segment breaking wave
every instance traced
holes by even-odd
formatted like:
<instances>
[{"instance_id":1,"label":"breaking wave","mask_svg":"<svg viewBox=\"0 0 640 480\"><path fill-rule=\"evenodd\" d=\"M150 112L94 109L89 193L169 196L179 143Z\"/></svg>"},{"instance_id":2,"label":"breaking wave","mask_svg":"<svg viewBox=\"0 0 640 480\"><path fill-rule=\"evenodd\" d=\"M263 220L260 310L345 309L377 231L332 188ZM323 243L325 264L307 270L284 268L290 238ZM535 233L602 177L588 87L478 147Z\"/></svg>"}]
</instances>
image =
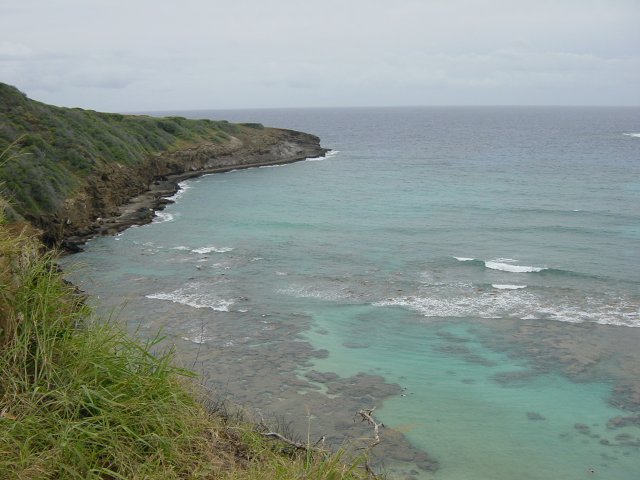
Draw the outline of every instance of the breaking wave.
<instances>
[{"instance_id":1,"label":"breaking wave","mask_svg":"<svg viewBox=\"0 0 640 480\"><path fill-rule=\"evenodd\" d=\"M175 218L173 214L162 211L157 211L155 212L155 216L153 219L153 223L159 223L170 222L175 220Z\"/></svg>"},{"instance_id":2,"label":"breaking wave","mask_svg":"<svg viewBox=\"0 0 640 480\"><path fill-rule=\"evenodd\" d=\"M196 284L189 284L189 285L171 292L162 292L146 295L145 298L168 301L196 308L208 308L216 311L227 312L231 306L235 303L232 299L222 299L214 297L208 289L205 290L202 285Z\"/></svg>"},{"instance_id":3,"label":"breaking wave","mask_svg":"<svg viewBox=\"0 0 640 480\"><path fill-rule=\"evenodd\" d=\"M545 267L523 266L506 263L488 261L484 263L486 268L508 272L517 273L532 273L539 272L546 269Z\"/></svg>"},{"instance_id":4,"label":"breaking wave","mask_svg":"<svg viewBox=\"0 0 640 480\"><path fill-rule=\"evenodd\" d=\"M201 254L205 254L214 252L215 253L224 253L232 251L234 249L231 247L226 247L206 246L208 247L203 247L190 250L192 251L190 252Z\"/></svg>"},{"instance_id":5,"label":"breaking wave","mask_svg":"<svg viewBox=\"0 0 640 480\"><path fill-rule=\"evenodd\" d=\"M469 257L452 257L458 261L485 267L489 269L513 273L536 273L548 269L547 267L543 267L520 265L513 264L516 260L508 258L497 258L489 261L485 261Z\"/></svg>"},{"instance_id":6,"label":"breaking wave","mask_svg":"<svg viewBox=\"0 0 640 480\"><path fill-rule=\"evenodd\" d=\"M167 197L167 200L176 201L182 197L186 192L188 190L191 188L191 184L187 181L183 181L183 182L178 183L178 190L173 196Z\"/></svg>"},{"instance_id":7,"label":"breaking wave","mask_svg":"<svg viewBox=\"0 0 640 480\"><path fill-rule=\"evenodd\" d=\"M516 318L524 320L551 320L574 323L592 322L600 324L633 327L640 327L640 306L632 300L623 297L613 298L557 298L551 301L547 296L525 290L523 286L503 285L503 287L520 287L518 288L506 288L489 291L459 290L452 294L447 295L445 291L438 290L430 294L422 292L416 295L392 297L372 304L378 307L398 306L413 310L426 317L455 318Z\"/></svg>"},{"instance_id":8,"label":"breaking wave","mask_svg":"<svg viewBox=\"0 0 640 480\"><path fill-rule=\"evenodd\" d=\"M309 162L316 161L322 161L331 158L335 156L340 152L336 150L329 150L325 155L317 157L308 158L304 161L311 161Z\"/></svg>"}]
</instances>

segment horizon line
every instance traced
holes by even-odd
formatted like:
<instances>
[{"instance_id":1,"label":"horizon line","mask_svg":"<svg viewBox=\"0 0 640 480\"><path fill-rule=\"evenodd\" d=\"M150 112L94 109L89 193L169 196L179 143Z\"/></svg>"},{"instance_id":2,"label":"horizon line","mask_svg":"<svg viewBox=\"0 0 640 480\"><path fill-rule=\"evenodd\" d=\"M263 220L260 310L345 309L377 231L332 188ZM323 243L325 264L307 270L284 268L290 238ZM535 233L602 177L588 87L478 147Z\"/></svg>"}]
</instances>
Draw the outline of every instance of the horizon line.
<instances>
[{"instance_id":1,"label":"horizon line","mask_svg":"<svg viewBox=\"0 0 640 480\"><path fill-rule=\"evenodd\" d=\"M496 104L492 105L488 104L479 105L469 104L452 104L446 105L368 105L346 106L306 106L284 107L223 107L201 108L173 108L146 110L132 110L124 112L120 111L117 113L130 114L136 114L189 111L191 112L206 111L244 111L267 110L293 110L316 109L381 109L404 108L640 108L640 104L636 105L594 104L582 104L578 105L558 104L533 105L531 104L512 104L504 105Z\"/></svg>"}]
</instances>

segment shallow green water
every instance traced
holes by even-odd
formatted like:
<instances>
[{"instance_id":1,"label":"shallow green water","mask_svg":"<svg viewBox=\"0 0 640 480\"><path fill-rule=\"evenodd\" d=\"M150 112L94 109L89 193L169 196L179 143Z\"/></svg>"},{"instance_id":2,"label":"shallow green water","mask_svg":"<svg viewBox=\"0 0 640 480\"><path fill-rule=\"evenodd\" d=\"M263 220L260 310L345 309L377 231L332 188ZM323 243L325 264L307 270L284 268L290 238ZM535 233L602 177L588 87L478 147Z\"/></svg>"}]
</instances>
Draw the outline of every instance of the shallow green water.
<instances>
[{"instance_id":1,"label":"shallow green water","mask_svg":"<svg viewBox=\"0 0 640 480\"><path fill-rule=\"evenodd\" d=\"M617 417L635 418L634 391L639 392L640 286L638 237L640 194L640 139L629 135L640 123L639 109L470 109L452 108L224 112L230 120L254 120L311 131L339 153L317 161L210 176L188 182L177 201L163 212L156 223L90 242L85 253L66 258L65 263L83 262L87 267L71 276L108 309L128 301L122 315L142 335L153 335L160 327L184 358L194 359L215 387L235 398L256 397L265 390L269 408L291 413L315 391L305 376L312 370L334 372L346 378L364 371L407 389L389 396L372 391L370 396L332 399L356 404L374 402L379 418L439 461L439 469L432 473L388 459L387 467L439 480L589 478L636 480L640 471L640 423L613 428ZM327 349L326 359L313 354L314 349ZM390 392L374 379L370 387ZM312 403L320 409L324 401L316 395Z\"/></svg>"},{"instance_id":2,"label":"shallow green water","mask_svg":"<svg viewBox=\"0 0 640 480\"><path fill-rule=\"evenodd\" d=\"M636 437L638 428L609 429L606 425L608 419L625 413L606 404L612 385L600 383L576 383L556 374L534 375L527 367L527 361L518 361L484 347L476 334L478 327L468 322L438 323L427 326L414 324L401 312L392 313L393 322L388 318L372 327L372 319L381 315L365 306L320 310L314 318L316 330L308 335L313 343L333 352L329 358L315 362L315 369L355 374L366 364L369 373L377 373L405 388L402 395L387 399L377 415L385 424L401 430L416 444L428 451L441 461L441 468L432 478L457 480L466 478L507 479L518 478L539 479L562 478L636 478L638 470L638 447L619 444L614 438L624 433ZM600 440L608 440L613 445L601 445Z\"/></svg>"}]
</instances>

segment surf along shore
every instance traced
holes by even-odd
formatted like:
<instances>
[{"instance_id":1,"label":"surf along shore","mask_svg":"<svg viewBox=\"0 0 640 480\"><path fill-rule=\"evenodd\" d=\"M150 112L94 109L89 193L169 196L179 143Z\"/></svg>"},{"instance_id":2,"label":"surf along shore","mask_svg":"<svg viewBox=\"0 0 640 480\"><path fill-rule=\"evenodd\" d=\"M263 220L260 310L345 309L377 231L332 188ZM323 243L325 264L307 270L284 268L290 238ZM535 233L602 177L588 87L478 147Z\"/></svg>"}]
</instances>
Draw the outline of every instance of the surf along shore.
<instances>
[{"instance_id":1,"label":"surf along shore","mask_svg":"<svg viewBox=\"0 0 640 480\"><path fill-rule=\"evenodd\" d=\"M513 343L512 337L519 338L525 348L519 349L513 348L510 353L518 357L525 357L525 351L535 360L534 373L547 373L561 370L568 376L577 381L591 378L590 372L595 365L600 369L604 363L598 360L605 355L590 344L615 343L614 336L621 336L620 341L631 343L627 338L636 331L626 332L622 329L590 324L574 326L564 324L552 325L543 338L538 331L542 328L532 328L531 323L496 321L486 320L486 324L503 333L509 344ZM277 374L265 375L266 367L260 368L260 363L264 363L264 358L269 358L269 364L282 366L278 375L285 376L294 366L278 364L281 359L274 355L270 357L266 356L254 363L244 358L241 367L231 364L225 366L230 377L257 376L260 382L259 389L248 389L244 383L237 388L247 390L246 401L261 399L256 403L267 406L269 401L260 398L260 392L282 395L278 386L282 383L293 385L298 381L293 374L285 382L272 382ZM626 407L631 411L638 406L633 404L633 392L626 388L618 388L615 392L614 404ZM327 385L335 391L333 383L343 381L323 372L314 372L311 379L315 382ZM322 355L322 352L298 352L291 350L286 353L292 364L299 364L316 354ZM319 401L311 403L314 412L336 416L335 410L321 407L322 394L315 395ZM374 379L366 379L369 385L362 384L362 391L382 391L383 383ZM633 415L612 419L610 430L619 424L625 424L637 421L637 417ZM284 336L294 336L300 327L292 325L288 331L283 331ZM631 367L637 369L639 363L623 359ZM292 395L287 400L293 405L300 400ZM601 377L613 379L613 372L607 372ZM614 346L610 345L602 351L614 351ZM504 349L504 345L497 344L496 350ZM184 307L184 315L188 315L189 307ZM286 348L279 344L277 348L280 352ZM516 379L504 378L503 383L507 385L507 381ZM241 356L242 347L238 346L237 351ZM308 388L307 384L299 384L303 388ZM240 368L243 375L236 375ZM390 395L398 395L390 389ZM582 424L577 424L576 431L580 428ZM363 407L362 403L353 408ZM582 335L575 335L579 330ZM546 347L541 349L541 342ZM344 427L349 428L345 421ZM632 351L630 347L624 350Z\"/></svg>"},{"instance_id":2,"label":"surf along shore","mask_svg":"<svg viewBox=\"0 0 640 480\"><path fill-rule=\"evenodd\" d=\"M366 423L354 423L354 413L361 409L381 405L385 398L399 395L403 392L399 385L387 383L382 376L362 373L351 377L342 378L335 374L312 371L304 379L298 378L295 369L300 365L306 365L315 357L328 355L327 351L317 351L307 342L300 341L301 333L310 328L307 318L298 318L298 323L282 325L282 338L278 343L277 353L260 347L260 355L249 358L239 349L232 349L242 361L219 362L218 368L224 371L223 377L236 379L241 384L245 379L259 377L264 379L252 388L234 388L235 384L219 385L212 381L213 390L233 392L229 401L278 419L282 409L296 413L282 418L296 439L309 429L304 412L298 408L302 399L297 389L305 390L304 403L317 419L311 429L314 438L325 437L327 444L334 447L352 444L364 449L373 429ZM264 128L264 134L257 141L252 137L249 144L234 141L230 149L221 149L211 145L204 145L154 158L155 162L168 167L172 173L157 175L149 181L146 190L118 206L115 215L95 218L91 224L84 220L74 220L70 225L83 225L80 230L70 230L71 235L63 237L62 244L69 254L80 251L81 245L91 238L102 235L114 235L134 225L151 223L157 212L173 201L168 198L178 192L180 182L204 175L270 165L281 165L323 156L331 150L321 147L318 137L300 132ZM426 452L414 447L402 433L385 427L380 432L381 443L371 451L371 464L377 469L389 461L395 465L390 471L408 478L419 471L436 471L439 467L438 462ZM103 199L116 192L127 175L115 169L111 175L103 179L101 185L94 187L94 192ZM272 401L276 390L282 399L280 403ZM330 397L319 390L319 384L327 387ZM221 336L233 335L222 326ZM184 316L193 315L189 307L185 307ZM268 335L264 342L271 344L274 340ZM86 210L84 203L80 207L81 213ZM74 212L69 210L67 214L72 219ZM280 382L286 385L283 391ZM115 179L113 186L108 183Z\"/></svg>"},{"instance_id":3,"label":"surf along shore","mask_svg":"<svg viewBox=\"0 0 640 480\"><path fill-rule=\"evenodd\" d=\"M40 238L48 246L75 252L90 238L100 235L112 235L131 226L152 222L155 212L171 201L166 198L178 190L180 181L207 174L260 166L284 164L322 156L327 153L316 136L296 131L268 128L258 124L231 124L225 121L191 120L180 117L159 118L105 113L47 105L31 99L14 87L0 83L0 183L8 202L2 201L6 216L0 216L0 227L24 226L28 222L41 233ZM34 234L14 239L12 231L7 230L7 258L17 270L7 269L8 282L15 280L17 294L23 295L34 302L15 302L13 292L0 307L8 312L12 330L0 326L0 340L17 347L35 342L33 350L54 360L63 356L36 347L41 336L30 335L30 327L45 329L56 341L47 344L65 353L70 348L91 343L101 345L99 361L95 359L96 347L86 347L87 360L102 371L111 358L121 358L129 365L125 352L141 353L144 362L166 365L167 355L156 358L150 352L155 343L143 344L123 334L114 335L115 342L102 342L99 330L119 327L98 321L94 323L74 288L63 281L54 256L50 251L43 259L37 253L42 249ZM358 389L365 395L344 395L356 399L352 404L327 403L328 396L318 394L317 405L340 408L340 421L360 438L370 438L372 427L364 423L354 425L353 414L359 409L373 406L368 392L377 391L380 399L400 390L398 385L385 385L383 377L365 375L347 379L315 378L319 382L329 382L350 393ZM7 430L11 434L0 438L0 445L26 449L21 453L7 454L0 463L0 470L13 471L30 468L35 460L57 471L64 463L46 448L27 448L25 441ZM20 391L0 397L0 422L12 422L19 417L14 408L15 398L32 395L32 389L48 389L33 383L29 374L19 386L12 371L28 372L26 360L4 362L2 382L20 387ZM395 448L395 455L427 469L437 469L437 463L413 448L398 431L398 442L388 441L395 433L389 429L383 442L385 450ZM66 365L47 360L53 375L65 374L69 381L56 390L65 402L78 396L77 387L85 391L89 381L77 383L78 376ZM65 408L51 425L53 433L37 430L54 439L59 435L56 428L99 420L104 415L93 416L81 408L79 417ZM29 404L29 415L34 418L54 419L53 413L39 404ZM135 380L124 379L127 384L145 384L134 360L130 364L132 371L115 366ZM35 245L33 258L23 265L22 242ZM289 368L313 355L305 351L286 365L269 365L273 368ZM68 466L81 472L77 478L88 478L78 461L70 457ZM173 375L163 375L164 370L150 365L150 371L173 383ZM81 450L88 446L80 440L64 444ZM99 389L103 388L101 375L90 374ZM49 293L44 297L32 288L41 284ZM35 283L18 281L27 274L39 280ZM104 453L90 453L82 457L103 459ZM234 447L245 461L244 450L233 440ZM135 392L130 400L143 402L147 400ZM124 440L121 436L112 438L116 447ZM102 391L101 398L109 398L110 391ZM338 457L331 457L329 463L341 462ZM353 478L349 471L339 478ZM107 442L92 442L96 448ZM303 434L305 428L297 428L296 433ZM126 454L118 458L125 460L132 455ZM88 373L83 365L78 372ZM31 353L31 347L20 351ZM58 338L71 343L58 343ZM268 357L260 363L270 363Z\"/></svg>"},{"instance_id":4,"label":"surf along shore","mask_svg":"<svg viewBox=\"0 0 640 480\"><path fill-rule=\"evenodd\" d=\"M219 359L217 376L231 379L222 384L209 379L212 388L220 394L227 392L230 401L250 410L255 410L268 417L281 418L296 439L310 429L313 439L324 437L327 444L335 447L352 444L364 449L372 433L372 427L366 423L354 422L354 413L361 409L381 405L385 398L400 395L403 390L399 385L387 383L382 376L362 373L343 378L334 373L312 371L303 378L298 377L294 370L301 365L309 365L312 359L328 355L327 351L314 349L307 341L301 341L302 333L311 328L310 319L298 317L296 323L283 324L277 341L269 332L265 332L264 343L271 346L275 340L279 348L258 348L259 353L249 356L239 347L226 349L236 353L225 356L229 362ZM319 137L299 132L265 128L264 137L247 145L235 142L231 149L218 149L209 144L166 155L159 155L156 160L173 168L172 173L153 177L145 191L117 207L117 213L111 216L97 218L87 227L64 238L62 244L69 253L80 251L82 244L91 238L102 235L114 235L132 226L151 223L157 212L174 201L168 198L178 193L180 182L204 175L271 165L282 165L323 156L331 150L320 147ZM433 472L440 468L437 460L411 444L403 433L385 427L380 432L381 443L371 451L371 462L376 470L390 461L394 466L387 471L410 479L420 471ZM308 419L300 408L303 398L298 391L305 391L304 404L316 419L313 426L307 425ZM218 334L223 337L233 337L233 328L220 325ZM199 313L187 306L181 314L187 317ZM114 190L106 183L96 190L110 192ZM261 379L250 387L244 383L246 379ZM285 417L280 413L284 411L296 412ZM186 165L181 172L178 165ZM119 171L116 180L122 179ZM328 395L321 391L326 387ZM276 396L282 400L275 403ZM127 315L125 307L122 314Z\"/></svg>"},{"instance_id":5,"label":"surf along shore","mask_svg":"<svg viewBox=\"0 0 640 480\"><path fill-rule=\"evenodd\" d=\"M158 154L148 159L145 164L132 169L116 166L89 181L84 191L65 203L64 209L51 221L45 221L42 226L54 238L58 238L66 251L79 251L81 245L91 238L100 235L113 235L133 225L140 225L152 222L156 212L172 201L167 198L179 191L179 182L207 174L228 172L233 170L291 163L325 155L330 150L320 146L319 138L310 134L289 130L269 128L252 129L251 135L243 134L232 137L230 142L222 145L214 144L204 144L173 152Z\"/></svg>"},{"instance_id":6,"label":"surf along shore","mask_svg":"<svg viewBox=\"0 0 640 480\"><path fill-rule=\"evenodd\" d=\"M294 373L296 366L303 365L315 357L327 355L326 351L314 350L308 343L287 341L286 339L297 338L311 327L312 318L297 318L295 322L279 325L277 348L254 347L252 355L247 355L244 344L229 348L224 360L216 356L217 376L234 379L214 386L220 391L228 391L235 402L268 412L283 406L293 412L301 402L301 397L294 390L305 391L304 402L321 421L314 420L317 424L312 439L325 434L338 445L340 441L334 432L357 431L364 436L368 433L365 429L355 431L352 416L360 408L381 404L385 399L402 393L398 385L389 385L381 376L363 375L343 378L332 372L310 372L303 380ZM487 320L484 323L496 333L496 338L484 338L486 342L499 351L517 341L520 348L512 348L508 353L515 357L525 359L533 363L529 376L559 371L578 382L591 377L594 367L603 370L598 377L603 379L620 378L610 403L628 409L629 415L613 418L608 429L613 433L616 426L637 422L637 382L632 381L633 376L621 378L623 372L604 371L602 359L607 351L614 351L613 344L618 342L631 343L629 337L635 333L600 325L552 325L544 330L544 336L529 323ZM114 233L132 224L151 222L153 212L149 208L163 208L164 197L175 193L178 182L207 173L216 173L266 164L290 163L277 161L235 165L231 156L229 165L179 173L155 180L148 191L120 208L134 217L132 221L124 220L115 229L112 222L103 219L100 227L113 228L104 234ZM414 465L415 471L432 471L438 468L437 462L424 453L411 448L402 434L387 429L384 441L377 449L386 459L401 460ZM298 433L306 430L304 411L297 411L293 425ZM179 307L180 316L187 318L202 314L187 306ZM226 338L233 338L233 328L225 326L219 327L218 334ZM637 371L638 362L625 357L626 366ZM272 336L266 334L260 339L265 344L274 341ZM460 350L460 346L453 341L452 353ZM325 388L332 396L339 395L337 399L327 399ZM509 380L517 382L517 378L500 379L506 386ZM134 218L139 212L143 217L141 221ZM314 385L324 387L313 392ZM595 346L586 349L586 344Z\"/></svg>"}]
</instances>

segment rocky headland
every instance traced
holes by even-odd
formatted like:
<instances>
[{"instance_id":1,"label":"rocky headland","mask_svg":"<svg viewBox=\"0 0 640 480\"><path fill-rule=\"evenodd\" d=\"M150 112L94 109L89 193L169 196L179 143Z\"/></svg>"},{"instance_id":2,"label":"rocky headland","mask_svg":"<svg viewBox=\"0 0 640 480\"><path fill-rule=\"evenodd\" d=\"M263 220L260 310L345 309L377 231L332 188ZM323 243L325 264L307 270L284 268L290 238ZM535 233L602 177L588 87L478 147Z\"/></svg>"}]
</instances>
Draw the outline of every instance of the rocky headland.
<instances>
[{"instance_id":1,"label":"rocky headland","mask_svg":"<svg viewBox=\"0 0 640 480\"><path fill-rule=\"evenodd\" d=\"M179 190L178 182L206 174L219 173L237 169L289 163L324 155L328 150L321 147L319 138L313 135L290 130L264 128L251 130L232 136L226 144L205 143L177 151L157 154L148 157L140 165L124 166L117 164L106 165L88 180L84 186L55 213L39 218L38 225L49 235L49 243L60 243L66 250L77 251L80 245L93 236L114 234L131 226L151 222L156 212L172 201L165 198L175 194Z\"/></svg>"},{"instance_id":2,"label":"rocky headland","mask_svg":"<svg viewBox=\"0 0 640 480\"><path fill-rule=\"evenodd\" d=\"M14 220L26 220L41 230L45 244L74 251L90 237L102 234L113 234L132 225L151 222L155 210L163 207L167 197L177 192L179 181L204 174L221 172L240 168L287 163L324 155L328 150L321 147L319 137L301 132L264 127L260 124L235 124L222 120L193 120L177 116L159 118L145 115L126 115L52 106L31 99L14 87L0 82L0 182L2 196L7 200L7 215Z\"/></svg>"}]
</instances>

